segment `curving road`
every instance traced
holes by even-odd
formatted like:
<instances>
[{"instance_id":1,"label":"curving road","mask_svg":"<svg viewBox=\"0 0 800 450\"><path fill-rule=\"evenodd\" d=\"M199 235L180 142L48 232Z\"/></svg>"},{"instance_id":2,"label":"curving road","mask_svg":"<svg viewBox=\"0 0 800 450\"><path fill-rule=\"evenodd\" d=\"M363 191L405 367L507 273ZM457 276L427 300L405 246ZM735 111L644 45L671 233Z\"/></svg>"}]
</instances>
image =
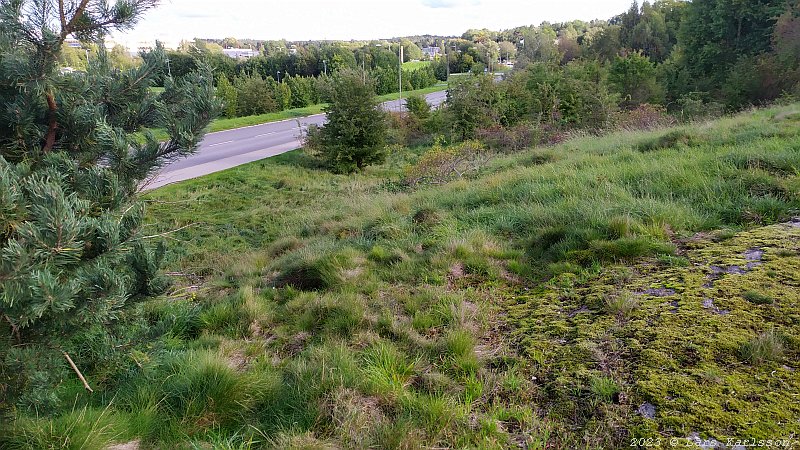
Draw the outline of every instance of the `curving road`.
<instances>
[{"instance_id":1,"label":"curving road","mask_svg":"<svg viewBox=\"0 0 800 450\"><path fill-rule=\"evenodd\" d=\"M159 174L144 186L142 190L150 190L169 184L198 177L277 155L296 149L301 146L301 130L312 124L321 125L326 121L323 113L302 118L264 124L207 134L196 152L187 158L173 162L162 169ZM433 108L439 107L446 99L446 91L440 91L426 95L426 99ZM395 111L406 106L398 100L382 103L386 110Z\"/></svg>"}]
</instances>

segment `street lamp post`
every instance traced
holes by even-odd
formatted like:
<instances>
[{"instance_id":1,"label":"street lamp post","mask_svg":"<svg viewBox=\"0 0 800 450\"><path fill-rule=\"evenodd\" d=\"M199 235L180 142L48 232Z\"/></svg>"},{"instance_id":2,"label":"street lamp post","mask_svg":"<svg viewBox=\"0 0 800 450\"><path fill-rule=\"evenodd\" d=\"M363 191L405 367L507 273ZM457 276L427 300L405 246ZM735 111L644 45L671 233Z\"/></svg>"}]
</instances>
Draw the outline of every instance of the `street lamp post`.
<instances>
[{"instance_id":1,"label":"street lamp post","mask_svg":"<svg viewBox=\"0 0 800 450\"><path fill-rule=\"evenodd\" d=\"M281 80L280 75L281 75L281 71L279 69L277 72L277 81L280 85Z\"/></svg>"},{"instance_id":2,"label":"street lamp post","mask_svg":"<svg viewBox=\"0 0 800 450\"><path fill-rule=\"evenodd\" d=\"M404 46L400 45L399 52L399 97L398 110L402 115L402 77L403 53L403 47Z\"/></svg>"},{"instance_id":3,"label":"street lamp post","mask_svg":"<svg viewBox=\"0 0 800 450\"><path fill-rule=\"evenodd\" d=\"M445 42L445 50L447 62L447 79L449 82L450 74L450 56L449 58L450 52L448 52L448 44L449 43Z\"/></svg>"},{"instance_id":4,"label":"street lamp post","mask_svg":"<svg viewBox=\"0 0 800 450\"><path fill-rule=\"evenodd\" d=\"M327 77L327 60L323 60L324 68L324 73Z\"/></svg>"}]
</instances>

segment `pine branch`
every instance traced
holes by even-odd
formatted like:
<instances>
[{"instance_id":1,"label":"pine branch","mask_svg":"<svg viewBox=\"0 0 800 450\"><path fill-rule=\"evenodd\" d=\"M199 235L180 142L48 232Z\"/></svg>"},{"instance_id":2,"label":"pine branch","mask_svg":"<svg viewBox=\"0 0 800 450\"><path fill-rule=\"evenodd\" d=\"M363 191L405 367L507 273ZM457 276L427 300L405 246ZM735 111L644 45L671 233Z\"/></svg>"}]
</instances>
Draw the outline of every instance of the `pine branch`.
<instances>
[{"instance_id":1,"label":"pine branch","mask_svg":"<svg viewBox=\"0 0 800 450\"><path fill-rule=\"evenodd\" d=\"M76 365L67 352L63 351L62 352L69 364L80 380L87 391L93 394L93 390L88 383L81 372Z\"/></svg>"},{"instance_id":2,"label":"pine branch","mask_svg":"<svg viewBox=\"0 0 800 450\"><path fill-rule=\"evenodd\" d=\"M81 0L81 2L70 20L64 25L62 24L62 30L60 36L62 42L70 34L76 31L74 28L76 22L83 14L90 0ZM63 0L60 1L63 3Z\"/></svg>"},{"instance_id":3,"label":"pine branch","mask_svg":"<svg viewBox=\"0 0 800 450\"><path fill-rule=\"evenodd\" d=\"M8 315L4 314L3 317L9 324L11 328L12 332L12 333L16 338L18 342L21 342L21 338L19 328L8 316Z\"/></svg>"},{"instance_id":4,"label":"pine branch","mask_svg":"<svg viewBox=\"0 0 800 450\"><path fill-rule=\"evenodd\" d=\"M56 111L57 107L54 96L52 92L47 92L46 97L48 108L49 122L45 145L43 149L44 154L51 151L55 144L57 127L58 125L56 119Z\"/></svg>"}]
</instances>

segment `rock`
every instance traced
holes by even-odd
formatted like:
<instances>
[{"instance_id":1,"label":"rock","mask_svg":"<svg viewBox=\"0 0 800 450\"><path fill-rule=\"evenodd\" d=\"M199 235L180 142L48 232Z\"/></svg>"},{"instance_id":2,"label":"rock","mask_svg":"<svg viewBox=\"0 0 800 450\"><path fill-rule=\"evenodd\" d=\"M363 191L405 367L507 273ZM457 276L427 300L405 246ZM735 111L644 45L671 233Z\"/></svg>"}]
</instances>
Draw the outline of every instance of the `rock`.
<instances>
[{"instance_id":1,"label":"rock","mask_svg":"<svg viewBox=\"0 0 800 450\"><path fill-rule=\"evenodd\" d=\"M709 267L712 272L713 275L720 275L726 273L727 271L725 268L718 266L713 265Z\"/></svg>"},{"instance_id":2,"label":"rock","mask_svg":"<svg viewBox=\"0 0 800 450\"><path fill-rule=\"evenodd\" d=\"M740 275L746 273L746 271L739 266L735 265L727 268L726 273L729 274L736 274Z\"/></svg>"},{"instance_id":3,"label":"rock","mask_svg":"<svg viewBox=\"0 0 800 450\"><path fill-rule=\"evenodd\" d=\"M656 413L656 409L654 405L648 402L646 402L639 406L638 411L642 416L648 419L655 419Z\"/></svg>"},{"instance_id":4,"label":"rock","mask_svg":"<svg viewBox=\"0 0 800 450\"><path fill-rule=\"evenodd\" d=\"M651 288L644 291L641 294L649 295L657 297L666 297L676 295L676 291L674 289L662 288L654 288L656 289Z\"/></svg>"},{"instance_id":5,"label":"rock","mask_svg":"<svg viewBox=\"0 0 800 450\"><path fill-rule=\"evenodd\" d=\"M759 248L752 248L744 251L744 258L748 261L760 261L763 259L764 251Z\"/></svg>"},{"instance_id":6,"label":"rock","mask_svg":"<svg viewBox=\"0 0 800 450\"><path fill-rule=\"evenodd\" d=\"M569 318L573 318L578 315L584 313L588 313L592 311L585 305L583 305L578 309L572 312L568 315Z\"/></svg>"},{"instance_id":7,"label":"rock","mask_svg":"<svg viewBox=\"0 0 800 450\"><path fill-rule=\"evenodd\" d=\"M708 298L704 298L702 304L703 308L711 310L713 313L721 315L725 315L729 314L729 311L719 309L714 303L713 299Z\"/></svg>"},{"instance_id":8,"label":"rock","mask_svg":"<svg viewBox=\"0 0 800 450\"><path fill-rule=\"evenodd\" d=\"M750 271L762 265L763 263L759 261L751 261L753 262L748 262L746 266L746 270Z\"/></svg>"}]
</instances>

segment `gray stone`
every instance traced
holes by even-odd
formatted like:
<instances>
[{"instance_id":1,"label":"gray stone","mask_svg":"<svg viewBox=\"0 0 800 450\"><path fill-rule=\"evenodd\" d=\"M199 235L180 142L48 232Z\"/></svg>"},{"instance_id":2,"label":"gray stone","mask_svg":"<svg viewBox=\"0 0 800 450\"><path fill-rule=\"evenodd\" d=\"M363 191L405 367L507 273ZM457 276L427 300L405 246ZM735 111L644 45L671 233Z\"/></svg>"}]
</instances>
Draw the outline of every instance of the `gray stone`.
<instances>
[{"instance_id":1,"label":"gray stone","mask_svg":"<svg viewBox=\"0 0 800 450\"><path fill-rule=\"evenodd\" d=\"M746 271L739 266L735 265L727 268L726 273L731 274L737 274L741 275L746 273Z\"/></svg>"},{"instance_id":2,"label":"gray stone","mask_svg":"<svg viewBox=\"0 0 800 450\"><path fill-rule=\"evenodd\" d=\"M648 419L655 419L656 413L656 409L654 405L648 402L646 402L639 406L638 411L642 416Z\"/></svg>"},{"instance_id":3,"label":"gray stone","mask_svg":"<svg viewBox=\"0 0 800 450\"><path fill-rule=\"evenodd\" d=\"M653 288L643 291L643 294L658 297L666 297L675 295L676 291L674 289L662 288L658 288L652 289Z\"/></svg>"},{"instance_id":4,"label":"gray stone","mask_svg":"<svg viewBox=\"0 0 800 450\"><path fill-rule=\"evenodd\" d=\"M752 248L744 251L744 256L747 261L760 261L763 259L764 251L759 248Z\"/></svg>"}]
</instances>

